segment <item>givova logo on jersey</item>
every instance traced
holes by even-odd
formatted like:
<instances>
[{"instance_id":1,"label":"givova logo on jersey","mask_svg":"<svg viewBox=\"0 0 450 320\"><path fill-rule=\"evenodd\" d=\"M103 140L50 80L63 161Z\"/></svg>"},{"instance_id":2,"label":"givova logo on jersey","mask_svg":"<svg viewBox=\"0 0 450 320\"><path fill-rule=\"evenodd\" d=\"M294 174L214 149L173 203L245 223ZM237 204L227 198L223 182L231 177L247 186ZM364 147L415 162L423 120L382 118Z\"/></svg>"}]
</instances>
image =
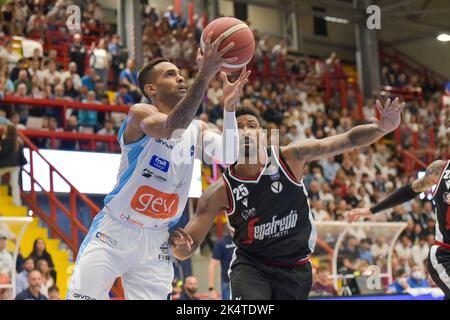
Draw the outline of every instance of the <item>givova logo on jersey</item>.
<instances>
[{"instance_id":1,"label":"givova logo on jersey","mask_svg":"<svg viewBox=\"0 0 450 320\"><path fill-rule=\"evenodd\" d=\"M255 240L261 240L273 238L277 238L282 237L288 235L289 231L297 226L298 216L297 210L291 210L291 212L286 216L280 219L277 219L277 215L273 216L272 221L267 223L257 225L256 223L260 220L260 217L256 217L250 220L248 224L248 239L243 242L247 244L251 244Z\"/></svg>"},{"instance_id":2,"label":"givova logo on jersey","mask_svg":"<svg viewBox=\"0 0 450 320\"><path fill-rule=\"evenodd\" d=\"M130 203L131 208L137 212L156 219L167 219L175 216L178 210L179 200L178 194L168 194L155 189L148 186L140 186L137 190Z\"/></svg>"}]
</instances>

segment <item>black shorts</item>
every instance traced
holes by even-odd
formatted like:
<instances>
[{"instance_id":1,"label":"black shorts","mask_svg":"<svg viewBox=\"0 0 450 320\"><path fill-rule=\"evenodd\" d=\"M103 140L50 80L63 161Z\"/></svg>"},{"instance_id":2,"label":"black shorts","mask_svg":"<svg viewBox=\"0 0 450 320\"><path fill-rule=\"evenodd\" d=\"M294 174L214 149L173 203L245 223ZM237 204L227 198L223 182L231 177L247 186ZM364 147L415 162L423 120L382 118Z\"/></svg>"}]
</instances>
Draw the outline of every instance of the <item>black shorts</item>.
<instances>
[{"instance_id":1,"label":"black shorts","mask_svg":"<svg viewBox=\"0 0 450 320\"><path fill-rule=\"evenodd\" d=\"M430 250L428 262L428 270L432 279L442 290L446 296L446 299L450 300L450 250L434 245Z\"/></svg>"},{"instance_id":2,"label":"black shorts","mask_svg":"<svg viewBox=\"0 0 450 320\"><path fill-rule=\"evenodd\" d=\"M310 261L297 266L287 267L280 267L268 266L249 258L238 255L236 259L231 265L230 280L230 295L232 300L302 300L307 299L312 286L312 269Z\"/></svg>"}]
</instances>

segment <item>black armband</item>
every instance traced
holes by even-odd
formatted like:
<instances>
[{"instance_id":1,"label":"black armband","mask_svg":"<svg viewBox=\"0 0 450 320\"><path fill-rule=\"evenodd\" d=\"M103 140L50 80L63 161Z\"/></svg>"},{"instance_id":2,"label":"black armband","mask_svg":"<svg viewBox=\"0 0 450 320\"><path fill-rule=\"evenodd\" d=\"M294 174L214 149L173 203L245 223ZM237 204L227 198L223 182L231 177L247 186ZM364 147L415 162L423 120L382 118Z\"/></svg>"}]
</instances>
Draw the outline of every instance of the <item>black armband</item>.
<instances>
[{"instance_id":1,"label":"black armband","mask_svg":"<svg viewBox=\"0 0 450 320\"><path fill-rule=\"evenodd\" d=\"M412 188L412 184L408 184L403 186L394 192L389 196L385 199L376 205L369 209L374 214L387 209L392 208L396 206L409 201L413 199L422 192L416 193Z\"/></svg>"}]
</instances>

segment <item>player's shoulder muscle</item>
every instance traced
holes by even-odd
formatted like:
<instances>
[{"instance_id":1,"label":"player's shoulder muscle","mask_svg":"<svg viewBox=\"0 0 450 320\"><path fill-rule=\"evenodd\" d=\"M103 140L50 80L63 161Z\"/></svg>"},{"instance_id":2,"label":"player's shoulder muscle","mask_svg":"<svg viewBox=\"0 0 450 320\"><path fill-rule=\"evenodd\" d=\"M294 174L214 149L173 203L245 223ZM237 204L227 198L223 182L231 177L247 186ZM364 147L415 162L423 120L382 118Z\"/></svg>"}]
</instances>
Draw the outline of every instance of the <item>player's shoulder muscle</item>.
<instances>
[{"instance_id":1,"label":"player's shoulder muscle","mask_svg":"<svg viewBox=\"0 0 450 320\"><path fill-rule=\"evenodd\" d=\"M142 104L138 103L140 104L135 104L131 106L129 111L127 115L127 121L126 128L124 134L124 143L126 144L133 143L139 140L144 136L144 132L140 129L140 124L143 119L147 117L155 114L159 112L157 108L153 105L149 104Z\"/></svg>"},{"instance_id":2,"label":"player's shoulder muscle","mask_svg":"<svg viewBox=\"0 0 450 320\"><path fill-rule=\"evenodd\" d=\"M146 117L149 116L153 115L159 112L159 111L154 105L150 104L145 104L139 103L131 106L129 111L128 114L128 121L133 125L139 125L140 121Z\"/></svg>"},{"instance_id":3,"label":"player's shoulder muscle","mask_svg":"<svg viewBox=\"0 0 450 320\"><path fill-rule=\"evenodd\" d=\"M447 162L440 160L436 160L429 165L426 170L425 175L421 178L416 180L412 183L412 187L414 191L418 192L422 192L427 190L434 185L438 183L441 174Z\"/></svg>"},{"instance_id":4,"label":"player's shoulder muscle","mask_svg":"<svg viewBox=\"0 0 450 320\"><path fill-rule=\"evenodd\" d=\"M440 176L447 163L447 161L440 160L436 160L429 165L426 170L426 175L434 178L437 180Z\"/></svg>"}]
</instances>

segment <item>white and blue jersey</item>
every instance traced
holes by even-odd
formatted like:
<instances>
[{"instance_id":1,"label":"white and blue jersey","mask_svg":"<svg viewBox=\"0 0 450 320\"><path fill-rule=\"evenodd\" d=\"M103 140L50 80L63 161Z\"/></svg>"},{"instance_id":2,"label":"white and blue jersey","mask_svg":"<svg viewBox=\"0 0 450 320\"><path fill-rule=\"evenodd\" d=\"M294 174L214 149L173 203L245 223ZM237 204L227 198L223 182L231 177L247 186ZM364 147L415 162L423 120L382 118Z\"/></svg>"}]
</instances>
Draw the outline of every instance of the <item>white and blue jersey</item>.
<instances>
[{"instance_id":1,"label":"white and blue jersey","mask_svg":"<svg viewBox=\"0 0 450 320\"><path fill-rule=\"evenodd\" d=\"M132 144L124 145L123 138L126 122L122 125L118 136L122 151L121 161L117 182L111 193L106 196L104 208L95 218L80 248L67 295L68 299L108 299L108 293L117 277L121 277L126 299L166 299L170 298L174 273L168 240L169 236L168 229L179 220L185 207L189 193L197 144L200 131L199 121L194 120L179 139L156 139L146 136Z\"/></svg>"},{"instance_id":2,"label":"white and blue jersey","mask_svg":"<svg viewBox=\"0 0 450 320\"><path fill-rule=\"evenodd\" d=\"M123 134L126 124L126 120L120 129L118 137L122 152L117 182L111 193L107 195L104 201L105 205L104 212L121 221L137 227L156 229L166 229L175 224L179 220L187 202L193 170L194 160L198 138L200 133L199 120L194 120L179 139L156 139L146 136L133 144L123 145Z\"/></svg>"}]
</instances>

